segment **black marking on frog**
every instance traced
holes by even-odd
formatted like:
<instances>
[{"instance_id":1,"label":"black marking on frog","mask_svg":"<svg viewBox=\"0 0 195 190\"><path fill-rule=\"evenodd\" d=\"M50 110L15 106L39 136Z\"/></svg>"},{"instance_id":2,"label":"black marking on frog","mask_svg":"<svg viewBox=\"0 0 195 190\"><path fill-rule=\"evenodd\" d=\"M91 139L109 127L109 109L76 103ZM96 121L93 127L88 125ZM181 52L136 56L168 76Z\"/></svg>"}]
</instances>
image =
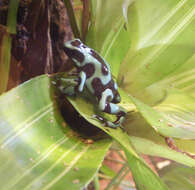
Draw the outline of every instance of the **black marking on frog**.
<instances>
[{"instance_id":1,"label":"black marking on frog","mask_svg":"<svg viewBox=\"0 0 195 190\"><path fill-rule=\"evenodd\" d=\"M84 55L78 51L74 49L72 50L68 48L64 47L64 49L65 53L69 56L67 57L74 57L74 59L75 59L79 62L83 62L84 60Z\"/></svg>"},{"instance_id":2,"label":"black marking on frog","mask_svg":"<svg viewBox=\"0 0 195 190\"><path fill-rule=\"evenodd\" d=\"M78 40L76 40L72 42L71 43L72 46L79 47L81 44L82 43Z\"/></svg>"},{"instance_id":3,"label":"black marking on frog","mask_svg":"<svg viewBox=\"0 0 195 190\"><path fill-rule=\"evenodd\" d=\"M89 78L92 76L93 76L94 72L95 72L95 68L93 64L91 63L87 63L83 66L78 68L79 73L80 71L84 71L86 73L86 77Z\"/></svg>"},{"instance_id":4,"label":"black marking on frog","mask_svg":"<svg viewBox=\"0 0 195 190\"><path fill-rule=\"evenodd\" d=\"M95 51L91 49L90 52L90 53L97 61L101 63L101 70L103 75L108 75L109 74L109 70L108 70L107 66L104 61Z\"/></svg>"},{"instance_id":5,"label":"black marking on frog","mask_svg":"<svg viewBox=\"0 0 195 190\"><path fill-rule=\"evenodd\" d=\"M101 99L102 92L106 90L107 89L111 89L113 92L113 94L117 94L117 90L113 90L114 88L114 81L111 79L106 85L102 84L101 80L100 79L96 77L96 79L95 77L92 81L92 87L93 87L95 92L94 93L97 97L101 97L97 99Z\"/></svg>"}]
</instances>

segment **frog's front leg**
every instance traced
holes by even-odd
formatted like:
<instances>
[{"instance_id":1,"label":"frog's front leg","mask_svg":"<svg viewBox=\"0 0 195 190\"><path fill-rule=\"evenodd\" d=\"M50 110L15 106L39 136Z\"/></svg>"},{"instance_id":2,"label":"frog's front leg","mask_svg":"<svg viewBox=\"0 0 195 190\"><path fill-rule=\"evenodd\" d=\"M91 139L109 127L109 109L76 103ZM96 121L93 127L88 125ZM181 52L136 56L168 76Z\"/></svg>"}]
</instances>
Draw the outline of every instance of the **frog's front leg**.
<instances>
[{"instance_id":1,"label":"frog's front leg","mask_svg":"<svg viewBox=\"0 0 195 190\"><path fill-rule=\"evenodd\" d=\"M86 81L86 73L83 71L82 70L79 74L79 78L78 87L77 88L79 92L82 92Z\"/></svg>"},{"instance_id":2,"label":"frog's front leg","mask_svg":"<svg viewBox=\"0 0 195 190\"><path fill-rule=\"evenodd\" d=\"M76 90L75 90L78 85L78 78L72 79L74 78L60 78L60 85L59 83L58 88L60 91L62 93L69 96L73 96L76 95ZM67 86L67 84L68 82L69 86ZM66 84L62 84L65 83L66 83Z\"/></svg>"},{"instance_id":3,"label":"frog's front leg","mask_svg":"<svg viewBox=\"0 0 195 190\"><path fill-rule=\"evenodd\" d=\"M59 86L60 91L65 94L71 96L77 95L75 94L78 92L82 92L85 84L86 79L86 75L85 72L81 71L78 75L78 78L74 79L70 79L64 78L60 79L63 81L61 82L66 82L71 84L70 86L66 87L64 87L64 85Z\"/></svg>"},{"instance_id":4,"label":"frog's front leg","mask_svg":"<svg viewBox=\"0 0 195 190\"><path fill-rule=\"evenodd\" d=\"M121 125L125 118L126 112L123 110L117 105L113 103L111 103L111 101L113 97L112 91L110 89L106 89L102 94L102 96L99 102L99 109L104 112L111 114L113 114L117 116L117 119L113 122L106 120L106 119L96 115L95 117L101 121L107 126L112 128L116 128Z\"/></svg>"}]
</instances>

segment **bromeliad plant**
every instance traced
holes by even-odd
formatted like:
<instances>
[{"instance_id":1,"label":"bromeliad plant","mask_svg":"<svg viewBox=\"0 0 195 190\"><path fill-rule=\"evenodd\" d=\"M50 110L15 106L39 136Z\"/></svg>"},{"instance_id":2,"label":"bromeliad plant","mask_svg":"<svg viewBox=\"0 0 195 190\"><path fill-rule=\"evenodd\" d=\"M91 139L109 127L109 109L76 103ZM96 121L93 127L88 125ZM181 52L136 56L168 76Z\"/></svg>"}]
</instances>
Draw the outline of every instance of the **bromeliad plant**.
<instances>
[{"instance_id":1,"label":"bromeliad plant","mask_svg":"<svg viewBox=\"0 0 195 190\"><path fill-rule=\"evenodd\" d=\"M80 115L88 122L91 127L98 127L112 138L104 137L93 141L84 138L73 131L71 124L63 119L71 116L72 112L67 112L65 117L59 109L59 97L55 95L57 90L53 83L57 78L45 75L34 78L3 94L0 98L0 140L1 144L0 155L0 179L0 185L2 189L65 189L81 189L85 187L93 180L99 169L106 153L113 141L117 142L125 153L128 165L131 171L138 190L168 190L169 188L146 164L140 157L140 153L153 156L157 156L169 159L193 168L195 167L195 161L192 156L195 152L195 95L194 84L195 40L194 36L195 18L195 1L169 0L165 2L160 0L114 0L110 1L92 0L90 4L90 16L88 21L80 26L83 33L82 38L86 40L86 44L100 53L110 64L113 76L119 84L122 101L120 105L128 111L123 127L124 131L120 128L114 129L103 127L102 123L92 117L96 112L94 105L86 94L75 97L67 97L67 99ZM175 143L171 145L172 149L167 145L173 138ZM60 76L67 77L67 75L58 74L57 79L63 81ZM77 22L81 17L80 13L76 13ZM79 6L80 1L74 0L75 6ZM104 115L112 120L112 116ZM74 33L77 38L78 33Z\"/></svg>"}]
</instances>

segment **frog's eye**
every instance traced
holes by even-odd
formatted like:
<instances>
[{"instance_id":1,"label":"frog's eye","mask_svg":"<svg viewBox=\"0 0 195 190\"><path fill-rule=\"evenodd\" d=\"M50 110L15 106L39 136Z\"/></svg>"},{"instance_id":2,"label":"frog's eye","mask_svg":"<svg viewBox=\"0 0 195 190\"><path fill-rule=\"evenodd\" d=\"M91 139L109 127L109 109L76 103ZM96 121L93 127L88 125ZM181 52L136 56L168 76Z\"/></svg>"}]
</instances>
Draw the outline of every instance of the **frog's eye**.
<instances>
[{"instance_id":1,"label":"frog's eye","mask_svg":"<svg viewBox=\"0 0 195 190\"><path fill-rule=\"evenodd\" d=\"M71 42L71 45L77 47L78 47L82 44L81 43L79 40L75 40Z\"/></svg>"}]
</instances>

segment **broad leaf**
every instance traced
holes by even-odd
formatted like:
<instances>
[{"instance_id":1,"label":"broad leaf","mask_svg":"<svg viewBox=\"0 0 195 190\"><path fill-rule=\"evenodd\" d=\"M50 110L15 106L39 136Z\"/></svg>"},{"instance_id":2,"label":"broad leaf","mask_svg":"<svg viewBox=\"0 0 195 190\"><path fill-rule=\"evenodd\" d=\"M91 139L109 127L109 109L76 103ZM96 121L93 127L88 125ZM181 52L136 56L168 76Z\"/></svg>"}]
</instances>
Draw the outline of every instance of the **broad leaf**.
<instances>
[{"instance_id":1,"label":"broad leaf","mask_svg":"<svg viewBox=\"0 0 195 190\"><path fill-rule=\"evenodd\" d=\"M168 150L170 150L170 148L167 144L164 137L155 131L147 121L137 112L131 112L128 116L124 124L125 128L125 129L129 135L130 136L132 136L140 138L151 141L152 142L155 144L165 147ZM195 154L195 142L194 140L174 139L175 141L175 145L182 151L187 152L191 154ZM159 153L159 156L167 158L168 155L164 154L164 157L163 155ZM147 154L147 149L145 149L144 154ZM150 154L150 148L148 151L148 154ZM184 160L183 164L186 164Z\"/></svg>"},{"instance_id":2,"label":"broad leaf","mask_svg":"<svg viewBox=\"0 0 195 190\"><path fill-rule=\"evenodd\" d=\"M100 165L111 143L111 139L98 140L91 144L89 140L81 138L76 132L72 131L68 124L64 120L56 103L53 88L48 77L46 76L42 76L33 79L6 93L0 97L0 142L1 146L0 153L0 178L1 176L0 185L2 189L46 189L50 188L55 189L62 189L67 186L71 189L80 189L84 187L92 180Z\"/></svg>"},{"instance_id":3,"label":"broad leaf","mask_svg":"<svg viewBox=\"0 0 195 190\"><path fill-rule=\"evenodd\" d=\"M178 120L173 120L174 117L168 112L166 116L163 112L160 112L145 104L132 96L130 96L133 101L137 107L140 112L143 116L150 124L156 131L165 136L180 138L187 139L195 139L195 128L193 125L193 123L189 125L184 126L182 122L182 117L186 117L187 116L184 116L188 114L188 118L186 118L186 124L188 120L189 121L190 117L193 118L193 112L190 112L190 115L188 112L181 110L177 109L177 106L175 106L178 111L179 114L179 112L181 113L179 117L178 115ZM171 110L172 108L172 106L168 105L166 107ZM192 98L191 103L194 104L194 100ZM177 97L179 97L179 94L177 94ZM189 110L190 109L186 110L189 111Z\"/></svg>"},{"instance_id":4,"label":"broad leaf","mask_svg":"<svg viewBox=\"0 0 195 190\"><path fill-rule=\"evenodd\" d=\"M186 155L179 152L177 152L164 145L160 144L158 144L154 142L153 141L138 137L132 136L130 136L130 140L133 145L137 151L143 154L147 154L148 155L161 157L165 158L170 159L179 163L185 164L186 165L190 167L194 167L195 169L195 160L191 158Z\"/></svg>"},{"instance_id":5,"label":"broad leaf","mask_svg":"<svg viewBox=\"0 0 195 190\"><path fill-rule=\"evenodd\" d=\"M129 7L129 29L133 28L135 36L130 38L135 40L132 45L128 52L128 54L124 60L120 72L120 78L122 86L129 92L141 98L145 101L148 101L146 94L151 96L151 101L154 100L156 91L152 91L148 92L146 88L156 83L169 77L179 69L185 66L189 60L193 57L194 53L195 43L193 36L193 29L195 25L195 4L194 0L167 0L166 2L161 0L137 0ZM194 69L194 64L192 64L190 68ZM155 87L161 88L158 83ZM167 83L168 85L172 85L171 83Z\"/></svg>"}]
</instances>

